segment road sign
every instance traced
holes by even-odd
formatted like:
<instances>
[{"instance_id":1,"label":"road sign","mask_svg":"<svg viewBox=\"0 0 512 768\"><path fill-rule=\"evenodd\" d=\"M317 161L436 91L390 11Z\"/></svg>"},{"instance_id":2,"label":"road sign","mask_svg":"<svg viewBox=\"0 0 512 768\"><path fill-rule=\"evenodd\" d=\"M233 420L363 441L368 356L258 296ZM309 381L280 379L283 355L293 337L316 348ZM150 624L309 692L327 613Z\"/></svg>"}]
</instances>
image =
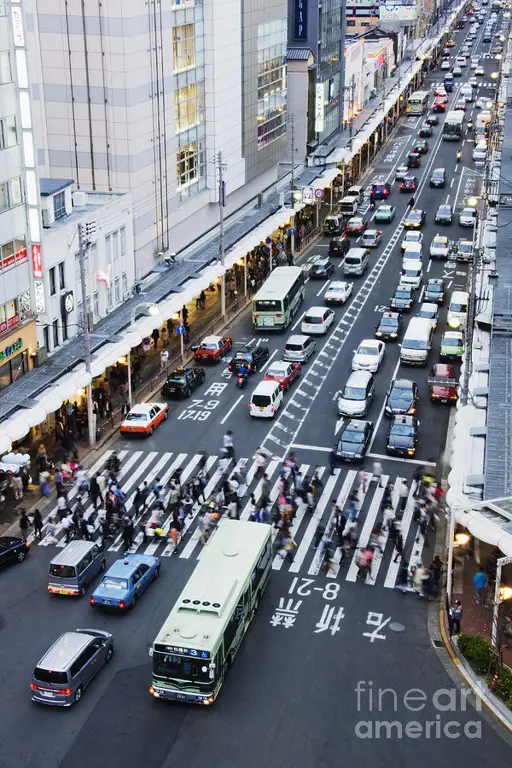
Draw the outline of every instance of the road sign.
<instances>
[{"instance_id":1,"label":"road sign","mask_svg":"<svg viewBox=\"0 0 512 768\"><path fill-rule=\"evenodd\" d=\"M304 187L302 190L302 201L306 203L307 202L311 202L313 199L313 192L312 188L308 187Z\"/></svg>"},{"instance_id":2,"label":"road sign","mask_svg":"<svg viewBox=\"0 0 512 768\"><path fill-rule=\"evenodd\" d=\"M294 228L290 228L289 233L290 235L294 235L295 234L295 230Z\"/></svg>"},{"instance_id":3,"label":"road sign","mask_svg":"<svg viewBox=\"0 0 512 768\"><path fill-rule=\"evenodd\" d=\"M314 194L314 195L316 199L320 199L323 198L324 194L324 190L322 189L315 189Z\"/></svg>"},{"instance_id":4,"label":"road sign","mask_svg":"<svg viewBox=\"0 0 512 768\"><path fill-rule=\"evenodd\" d=\"M176 327L176 331L178 335L181 335L185 333L185 327L182 325L177 325Z\"/></svg>"}]
</instances>

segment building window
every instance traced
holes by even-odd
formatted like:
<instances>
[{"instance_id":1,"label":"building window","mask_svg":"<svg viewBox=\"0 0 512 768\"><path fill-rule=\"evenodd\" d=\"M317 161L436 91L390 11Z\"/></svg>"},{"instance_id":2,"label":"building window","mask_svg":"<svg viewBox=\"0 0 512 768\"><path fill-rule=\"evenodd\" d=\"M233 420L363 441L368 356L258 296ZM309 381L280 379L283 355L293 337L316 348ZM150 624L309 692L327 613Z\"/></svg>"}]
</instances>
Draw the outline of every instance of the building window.
<instances>
[{"instance_id":1,"label":"building window","mask_svg":"<svg viewBox=\"0 0 512 768\"><path fill-rule=\"evenodd\" d=\"M43 337L44 341L43 344L47 351L49 351L49 327L47 324L43 329Z\"/></svg>"},{"instance_id":2,"label":"building window","mask_svg":"<svg viewBox=\"0 0 512 768\"><path fill-rule=\"evenodd\" d=\"M56 293L55 269L55 267L52 267L49 271L49 275L50 295L54 296Z\"/></svg>"},{"instance_id":3,"label":"building window","mask_svg":"<svg viewBox=\"0 0 512 768\"><path fill-rule=\"evenodd\" d=\"M58 193L53 196L53 202L54 216L55 220L63 219L66 215L65 194L64 190L63 192Z\"/></svg>"},{"instance_id":4,"label":"building window","mask_svg":"<svg viewBox=\"0 0 512 768\"><path fill-rule=\"evenodd\" d=\"M60 290L64 290L65 288L65 262L61 262L58 266L59 274L59 286Z\"/></svg>"},{"instance_id":5,"label":"building window","mask_svg":"<svg viewBox=\"0 0 512 768\"><path fill-rule=\"evenodd\" d=\"M200 177L204 176L205 167L205 154L201 142L193 142L179 149L176 154L177 162L177 176L178 188L183 188L197 181Z\"/></svg>"},{"instance_id":6,"label":"building window","mask_svg":"<svg viewBox=\"0 0 512 768\"><path fill-rule=\"evenodd\" d=\"M8 83L12 81L12 76L10 60L10 56L9 52L5 51L0 51L0 84Z\"/></svg>"},{"instance_id":7,"label":"building window","mask_svg":"<svg viewBox=\"0 0 512 768\"><path fill-rule=\"evenodd\" d=\"M262 24L258 26L258 97L257 138L258 150L263 148L286 133L287 88L286 73L287 27L287 19L283 18Z\"/></svg>"},{"instance_id":8,"label":"building window","mask_svg":"<svg viewBox=\"0 0 512 768\"><path fill-rule=\"evenodd\" d=\"M109 311L113 309L113 290L112 285L113 284L109 283L107 297L107 303L108 309Z\"/></svg>"},{"instance_id":9,"label":"building window","mask_svg":"<svg viewBox=\"0 0 512 768\"><path fill-rule=\"evenodd\" d=\"M54 349L59 346L59 331L58 326L59 322L57 318L56 320L54 320L52 324L53 330L53 347Z\"/></svg>"},{"instance_id":10,"label":"building window","mask_svg":"<svg viewBox=\"0 0 512 768\"><path fill-rule=\"evenodd\" d=\"M63 342L67 340L68 338L68 319L67 315L66 315L62 317L62 322L61 326L62 330L62 340Z\"/></svg>"},{"instance_id":11,"label":"building window","mask_svg":"<svg viewBox=\"0 0 512 768\"><path fill-rule=\"evenodd\" d=\"M0 149L11 147L18 143L17 134L16 119L13 115L0 120Z\"/></svg>"},{"instance_id":12,"label":"building window","mask_svg":"<svg viewBox=\"0 0 512 768\"><path fill-rule=\"evenodd\" d=\"M112 233L112 237L113 253L114 261L118 260L120 255L119 246L119 231L115 231L117 232Z\"/></svg>"},{"instance_id":13,"label":"building window","mask_svg":"<svg viewBox=\"0 0 512 768\"><path fill-rule=\"evenodd\" d=\"M7 14L7 0L0 0L0 16L6 16Z\"/></svg>"},{"instance_id":14,"label":"building window","mask_svg":"<svg viewBox=\"0 0 512 768\"><path fill-rule=\"evenodd\" d=\"M194 24L184 24L173 28L173 69L175 73L182 72L195 66L195 28Z\"/></svg>"},{"instance_id":15,"label":"building window","mask_svg":"<svg viewBox=\"0 0 512 768\"><path fill-rule=\"evenodd\" d=\"M123 257L126 253L126 232L125 227L121 227L119 231L119 248L121 257Z\"/></svg>"},{"instance_id":16,"label":"building window","mask_svg":"<svg viewBox=\"0 0 512 768\"><path fill-rule=\"evenodd\" d=\"M93 306L94 318L97 319L99 318L99 292L95 292L93 296Z\"/></svg>"},{"instance_id":17,"label":"building window","mask_svg":"<svg viewBox=\"0 0 512 768\"><path fill-rule=\"evenodd\" d=\"M122 279L122 287L123 299L127 298L128 292L128 283L127 274L123 272Z\"/></svg>"},{"instance_id":18,"label":"building window","mask_svg":"<svg viewBox=\"0 0 512 768\"><path fill-rule=\"evenodd\" d=\"M109 235L105 237L105 251L106 261L108 265L111 265L112 261L112 240L111 235Z\"/></svg>"},{"instance_id":19,"label":"building window","mask_svg":"<svg viewBox=\"0 0 512 768\"><path fill-rule=\"evenodd\" d=\"M9 182L0 183L0 211L9 210L10 206L9 191Z\"/></svg>"},{"instance_id":20,"label":"building window","mask_svg":"<svg viewBox=\"0 0 512 768\"><path fill-rule=\"evenodd\" d=\"M115 301L116 307L121 301L121 290L120 279L116 277L115 282Z\"/></svg>"},{"instance_id":21,"label":"building window","mask_svg":"<svg viewBox=\"0 0 512 768\"><path fill-rule=\"evenodd\" d=\"M176 130L177 133L193 127L204 121L204 83L196 83L179 88L174 92L175 108Z\"/></svg>"}]
</instances>

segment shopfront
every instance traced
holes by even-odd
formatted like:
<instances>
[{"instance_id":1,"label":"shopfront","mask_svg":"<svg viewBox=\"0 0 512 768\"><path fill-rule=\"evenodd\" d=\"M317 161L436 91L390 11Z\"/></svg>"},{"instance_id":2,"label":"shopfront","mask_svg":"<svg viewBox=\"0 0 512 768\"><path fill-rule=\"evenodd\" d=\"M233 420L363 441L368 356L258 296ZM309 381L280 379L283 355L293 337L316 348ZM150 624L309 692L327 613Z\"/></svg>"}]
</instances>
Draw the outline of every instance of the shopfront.
<instances>
[{"instance_id":1,"label":"shopfront","mask_svg":"<svg viewBox=\"0 0 512 768\"><path fill-rule=\"evenodd\" d=\"M11 332L0 335L0 390L4 389L16 381L27 372L32 366L31 358L37 349L36 334L36 323L34 319L18 326Z\"/></svg>"}]
</instances>

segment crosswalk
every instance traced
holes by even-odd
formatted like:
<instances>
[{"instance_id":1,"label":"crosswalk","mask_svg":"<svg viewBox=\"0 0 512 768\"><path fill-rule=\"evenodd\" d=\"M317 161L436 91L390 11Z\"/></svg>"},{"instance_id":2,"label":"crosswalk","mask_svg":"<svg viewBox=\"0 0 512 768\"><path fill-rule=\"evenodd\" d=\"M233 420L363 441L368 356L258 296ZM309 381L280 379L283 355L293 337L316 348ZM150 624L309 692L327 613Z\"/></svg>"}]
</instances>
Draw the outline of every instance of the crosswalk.
<instances>
[{"instance_id":1,"label":"crosswalk","mask_svg":"<svg viewBox=\"0 0 512 768\"><path fill-rule=\"evenodd\" d=\"M334 499L343 510L351 491L358 487L359 505L359 534L357 547L365 547L376 524L381 521L384 486L390 482L393 487L393 505L398 505L399 490L405 477L383 475L381 485L373 481L358 485L358 471L354 468L338 468L332 476L328 467L302 464L299 469L303 476L316 471L322 483L314 512L308 512L307 505L300 502L293 524L292 533L296 546L293 557L284 558L281 553L276 553L273 562L273 569L294 573L306 573L311 576L319 575L322 565L322 548L315 548L320 530L324 528L329 532L332 527L331 514ZM182 483L193 480L203 456L199 454L191 455L186 453L129 451L118 451L121 467L118 477L119 484L126 496L127 513L134 513L132 506L137 487L147 480L149 487L158 476L162 484L166 484L178 469ZM197 503L185 521L182 540L176 553L168 536L145 541L138 516L133 515L136 533L132 545L128 551L155 555L165 558L177 555L173 559L199 559L204 549L197 523L201 505ZM377 550L371 573L365 581L370 586L379 585L386 588L395 588L401 557L388 539L388 533L382 533L380 541L381 551ZM414 502L412 485L402 519L402 531L405 555L412 564L422 557L424 546L423 537L413 522ZM256 502L261 498L262 481L257 474L257 466L254 458L237 460L235 469L243 463L247 469L247 491L241 501L240 519L249 520L253 508L252 496ZM65 546L65 531L58 527L56 531L51 523L58 511L54 507L45 518L42 541L32 539L34 545L54 550ZM327 574L328 578L355 582L359 574L355 560L340 562L341 553L338 549ZM204 492L205 498L219 490L223 477L223 468L219 456L211 456L206 459L207 482ZM278 498L281 463L277 458L271 458L266 469L271 488L270 497L272 504ZM103 469L112 451L105 451L88 471L89 477ZM126 551L122 538L120 534L108 543L107 551L121 554ZM67 495L72 508L77 496L77 488L72 488ZM100 524L97 523L92 538L101 544ZM164 532L168 532L171 521L171 515L161 524ZM93 505L86 496L82 500L87 513Z\"/></svg>"}]
</instances>

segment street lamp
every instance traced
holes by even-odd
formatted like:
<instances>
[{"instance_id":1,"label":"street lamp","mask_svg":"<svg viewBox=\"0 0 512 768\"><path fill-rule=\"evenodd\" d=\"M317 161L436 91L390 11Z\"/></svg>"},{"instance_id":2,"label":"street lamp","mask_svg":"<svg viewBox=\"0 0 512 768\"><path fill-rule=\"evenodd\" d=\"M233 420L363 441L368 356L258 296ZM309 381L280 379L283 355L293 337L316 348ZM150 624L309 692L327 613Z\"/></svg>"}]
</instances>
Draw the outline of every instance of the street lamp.
<instances>
[{"instance_id":1,"label":"street lamp","mask_svg":"<svg viewBox=\"0 0 512 768\"><path fill-rule=\"evenodd\" d=\"M508 587L501 587L501 581L502 569L504 566L512 564L512 557L502 557L497 560L496 576L495 583L495 590L493 606L493 612L492 633L491 637L492 645L499 651L500 649L498 645L499 631L499 609L500 603L512 597L512 588Z\"/></svg>"},{"instance_id":2,"label":"street lamp","mask_svg":"<svg viewBox=\"0 0 512 768\"><path fill-rule=\"evenodd\" d=\"M132 308L130 316L130 327L134 324L137 315L140 309L141 310L150 316L155 316L159 314L159 307L153 302L141 302ZM127 355L128 369L127 373L128 377L128 397L129 407L132 408L132 392L131 369L131 348Z\"/></svg>"}]
</instances>

